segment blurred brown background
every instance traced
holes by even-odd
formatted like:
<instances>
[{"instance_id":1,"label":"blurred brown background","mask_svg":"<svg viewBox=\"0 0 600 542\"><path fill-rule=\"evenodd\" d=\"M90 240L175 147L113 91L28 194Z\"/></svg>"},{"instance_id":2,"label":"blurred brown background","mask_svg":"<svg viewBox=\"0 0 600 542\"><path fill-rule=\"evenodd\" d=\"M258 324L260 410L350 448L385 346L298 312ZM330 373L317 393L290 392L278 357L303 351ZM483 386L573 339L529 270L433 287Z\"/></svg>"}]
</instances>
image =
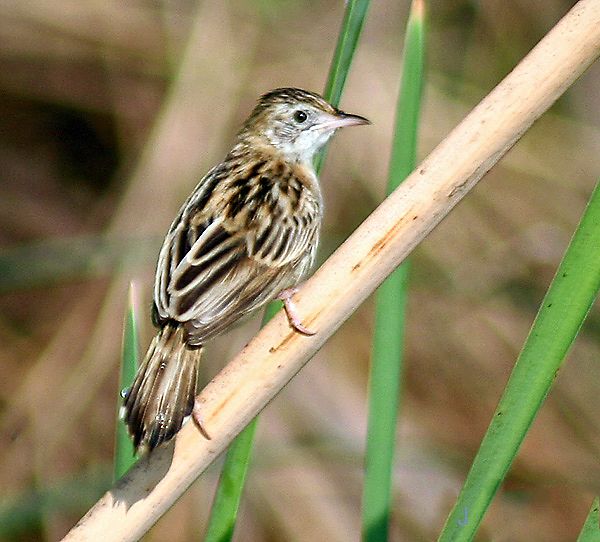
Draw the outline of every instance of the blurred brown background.
<instances>
[{"instance_id":1,"label":"blurred brown background","mask_svg":"<svg viewBox=\"0 0 600 542\"><path fill-rule=\"evenodd\" d=\"M152 333L149 321L150 291L158 247L171 219L200 176L223 156L258 95L278 86L298 86L318 91L323 89L344 8L343 1L148 1L5 0L0 3L0 398L1 539L7 540L54 540L60 538L110 482L122 322L129 280L136 280L144 350ZM395 470L393 540L434 540L463 481L541 299L600 172L600 68L596 65L551 109L413 255L405 386ZM262 418L236 541L343 541L359 539L362 459L366 420L366 389L373 307L368 301L268 408ZM479 541L573 541L600 486L600 363L600 312L595 307L481 529ZM428 72L419 156L424 157L575 3L562 0L450 0L432 3L429 10ZM370 117L374 126L337 136L322 177L327 206L322 259L376 206L384 191L408 2L383 1L372 5L342 103L344 109ZM148 534L146 540L200 540L218 471L213 467ZM209 346L203 378L208 380L258 329L256 319Z\"/></svg>"}]
</instances>

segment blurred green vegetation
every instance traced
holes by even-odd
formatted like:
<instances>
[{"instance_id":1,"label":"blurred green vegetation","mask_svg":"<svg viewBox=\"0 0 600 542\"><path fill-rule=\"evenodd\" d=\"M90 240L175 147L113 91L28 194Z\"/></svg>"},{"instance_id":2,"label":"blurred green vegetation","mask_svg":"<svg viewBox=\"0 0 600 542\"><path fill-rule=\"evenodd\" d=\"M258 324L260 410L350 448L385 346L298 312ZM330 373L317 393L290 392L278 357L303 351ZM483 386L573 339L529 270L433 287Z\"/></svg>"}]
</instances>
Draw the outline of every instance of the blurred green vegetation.
<instances>
[{"instance_id":1,"label":"blurred green vegetation","mask_svg":"<svg viewBox=\"0 0 600 542\"><path fill-rule=\"evenodd\" d=\"M116 411L115 449L113 463L113 481L120 479L137 460L136 452L121 414L124 393L133 383L139 364L140 355L139 348L139 335L136 297L134 284L131 283L129 289L128 303L124 319L122 345L121 366Z\"/></svg>"},{"instance_id":2,"label":"blurred green vegetation","mask_svg":"<svg viewBox=\"0 0 600 542\"><path fill-rule=\"evenodd\" d=\"M392 513L391 490L393 483L393 469L396 447L396 437L404 377L403 364L406 330L406 312L408 293L409 261L405 260L398 269L393 272L379 288L375 296L373 343L369 377L368 397L369 405L367 435L365 453L365 473L362 504L362 530L364 542L379 542L388 540ZM426 22L426 2L412 0L402 54L402 68L400 89L397 101L395 123L386 193L391 194L411 172L416 165L419 125L425 80Z\"/></svg>"}]
</instances>

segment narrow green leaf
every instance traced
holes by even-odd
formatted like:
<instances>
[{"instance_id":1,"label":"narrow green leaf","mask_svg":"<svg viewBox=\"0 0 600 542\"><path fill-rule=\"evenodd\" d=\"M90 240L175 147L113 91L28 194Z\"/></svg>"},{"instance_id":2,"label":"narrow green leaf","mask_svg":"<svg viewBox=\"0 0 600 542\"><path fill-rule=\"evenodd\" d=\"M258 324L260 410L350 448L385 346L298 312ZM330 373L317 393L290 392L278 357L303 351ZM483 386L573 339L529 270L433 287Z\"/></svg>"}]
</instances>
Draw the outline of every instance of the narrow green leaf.
<instances>
[{"instance_id":1,"label":"narrow green leaf","mask_svg":"<svg viewBox=\"0 0 600 542\"><path fill-rule=\"evenodd\" d=\"M125 316L123 337L120 382L119 393L117 403L117 415L115 441L114 466L114 480L118 480L136 461L133 445L124 423L120 416L120 412L122 405L122 391L132 384L136 372L139 358L139 342L133 284L130 284L128 305Z\"/></svg>"},{"instance_id":2,"label":"narrow green leaf","mask_svg":"<svg viewBox=\"0 0 600 542\"><path fill-rule=\"evenodd\" d=\"M212 506L207 531L203 542L225 542L232 539L240 503L252 452L254 437L258 422L258 415L248 425L232 442L227 451ZM263 318L262 325L264 325L274 316L281 306L280 302L273 302L268 305Z\"/></svg>"},{"instance_id":3,"label":"narrow green leaf","mask_svg":"<svg viewBox=\"0 0 600 542\"><path fill-rule=\"evenodd\" d=\"M365 465L365 478L363 492L362 532L365 542L380 542L388 539L391 502L392 472L398 411L401 388L408 273L408 264L404 263L379 288L376 295L375 326L369 384L369 411ZM398 98L395 129L388 181L387 194L391 193L415 167L418 129L424 74L425 50L425 6L423 0L413 0L406 31L400 92Z\"/></svg>"},{"instance_id":4,"label":"narrow green leaf","mask_svg":"<svg viewBox=\"0 0 600 542\"><path fill-rule=\"evenodd\" d=\"M404 46L401 83L397 105L395 130L390 165L387 194L391 194L412 171L415 167L418 129L424 81L425 60L426 20L425 16L426 6L425 0L413 0L407 24Z\"/></svg>"},{"instance_id":5,"label":"narrow green leaf","mask_svg":"<svg viewBox=\"0 0 600 542\"><path fill-rule=\"evenodd\" d=\"M337 107L339 105L344 87L362 30L371 0L348 0L344 16L323 96L328 102ZM326 155L326 148L316 156L315 168L318 175L321 171Z\"/></svg>"},{"instance_id":6,"label":"narrow green leaf","mask_svg":"<svg viewBox=\"0 0 600 542\"><path fill-rule=\"evenodd\" d=\"M597 497L593 500L592 506L581 531L577 539L577 542L600 542L600 515L599 511L600 505L599 498Z\"/></svg>"},{"instance_id":7,"label":"narrow green leaf","mask_svg":"<svg viewBox=\"0 0 600 542\"><path fill-rule=\"evenodd\" d=\"M475 458L462 490L452 510L440 535L439 541L466 541L472 539L488 507L516 456L526 434L549 391L561 365L600 289L600 190L600 183L595 189L550 287L544 299L485 436Z\"/></svg>"},{"instance_id":8,"label":"narrow green leaf","mask_svg":"<svg viewBox=\"0 0 600 542\"><path fill-rule=\"evenodd\" d=\"M234 440L227 451L223 468L212 506L209 525L203 542L224 542L232 539L239 506L250 460L254 435L257 427L258 417L255 417L250 423Z\"/></svg>"},{"instance_id":9,"label":"narrow green leaf","mask_svg":"<svg viewBox=\"0 0 600 542\"><path fill-rule=\"evenodd\" d=\"M226 542L232 539L252 448L258 418L255 418L236 438L228 449L211 510L205 542ZM350 0L347 5L336 49L330 70L324 97L334 105L338 105L367 11L369 0ZM281 308L281 303L275 301L266 308L263 325ZM324 152L317 157L315 165L317 173L320 172L324 159Z\"/></svg>"}]
</instances>

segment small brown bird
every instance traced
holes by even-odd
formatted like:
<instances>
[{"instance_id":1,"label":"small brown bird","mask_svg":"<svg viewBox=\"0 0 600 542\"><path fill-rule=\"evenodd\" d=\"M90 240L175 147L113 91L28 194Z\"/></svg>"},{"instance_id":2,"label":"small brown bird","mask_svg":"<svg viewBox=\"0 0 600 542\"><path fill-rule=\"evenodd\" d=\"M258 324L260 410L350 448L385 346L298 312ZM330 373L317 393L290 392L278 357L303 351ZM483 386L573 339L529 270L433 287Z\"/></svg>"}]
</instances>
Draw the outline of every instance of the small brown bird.
<instances>
[{"instance_id":1,"label":"small brown bird","mask_svg":"<svg viewBox=\"0 0 600 542\"><path fill-rule=\"evenodd\" d=\"M208 172L183 205L168 232L159 255L154 290L153 322L159 329L124 401L124 418L136 448L146 452L171 439L179 430L194 406L198 365L203 345L245 315L277 297L283 300L290 325L302 334L313 334L302 325L291 300L296 286L309 271L315 259L323 210L321 190L313 165L313 157L338 128L369 123L364 117L348 114L332 106L317 94L296 88L280 88L263 95L238 134L233 148L221 163Z\"/></svg>"}]
</instances>

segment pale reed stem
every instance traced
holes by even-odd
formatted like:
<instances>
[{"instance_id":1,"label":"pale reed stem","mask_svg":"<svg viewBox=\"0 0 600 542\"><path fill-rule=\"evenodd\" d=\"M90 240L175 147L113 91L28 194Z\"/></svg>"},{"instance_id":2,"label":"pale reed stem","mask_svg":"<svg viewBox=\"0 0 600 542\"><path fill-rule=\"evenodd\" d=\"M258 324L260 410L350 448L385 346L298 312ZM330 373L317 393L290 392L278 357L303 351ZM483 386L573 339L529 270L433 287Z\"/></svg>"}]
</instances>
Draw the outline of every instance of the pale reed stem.
<instances>
[{"instance_id":1,"label":"pale reed stem","mask_svg":"<svg viewBox=\"0 0 600 542\"><path fill-rule=\"evenodd\" d=\"M247 423L268 403L362 302L503 155L531 125L600 54L600 0L581 0L506 78L501 82L329 259L306 284L295 300L305 326L319 332L310 338L291 331L285 316L280 312L221 372L200 394L199 403L204 421L212 440L205 440L193 424L185 425L173 444L158 449L107 492L67 536L64 540L136 540L155 522L226 447Z\"/></svg>"}]
</instances>

